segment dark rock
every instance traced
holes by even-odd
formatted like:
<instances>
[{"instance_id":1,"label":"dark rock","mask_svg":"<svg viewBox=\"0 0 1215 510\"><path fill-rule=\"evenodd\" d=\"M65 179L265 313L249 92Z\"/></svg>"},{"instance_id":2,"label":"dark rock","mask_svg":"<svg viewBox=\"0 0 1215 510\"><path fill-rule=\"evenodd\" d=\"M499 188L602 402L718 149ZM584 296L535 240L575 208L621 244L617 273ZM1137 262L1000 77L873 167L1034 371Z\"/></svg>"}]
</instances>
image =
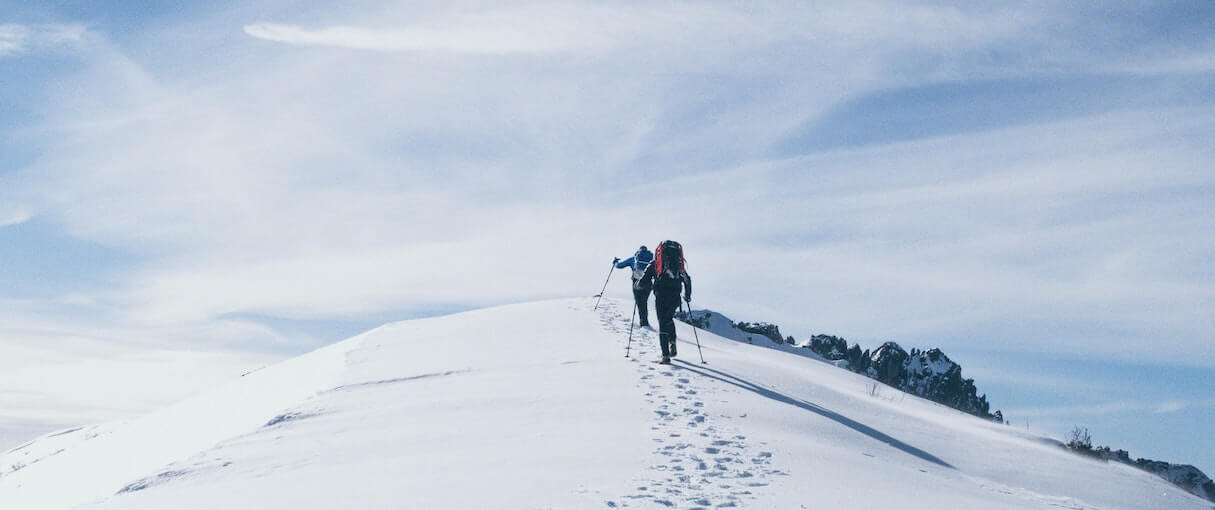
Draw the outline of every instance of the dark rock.
<instances>
[{"instance_id":1,"label":"dark rock","mask_svg":"<svg viewBox=\"0 0 1215 510\"><path fill-rule=\"evenodd\" d=\"M835 361L845 359L848 347L847 343L845 339L829 335L813 335L808 346L812 351L828 360Z\"/></svg>"},{"instance_id":2,"label":"dark rock","mask_svg":"<svg viewBox=\"0 0 1215 510\"><path fill-rule=\"evenodd\" d=\"M909 360L910 355L895 342L886 342L869 356L870 362L868 369L870 376L888 385L902 389L907 379L907 374L905 368ZM859 355L859 347L854 347Z\"/></svg>"},{"instance_id":3,"label":"dark rock","mask_svg":"<svg viewBox=\"0 0 1215 510\"><path fill-rule=\"evenodd\" d=\"M710 329L711 324L710 320L713 312L706 310L696 310L686 313L682 310L678 310L675 315L675 318L689 324L701 329Z\"/></svg>"},{"instance_id":4,"label":"dark rock","mask_svg":"<svg viewBox=\"0 0 1215 510\"><path fill-rule=\"evenodd\" d=\"M779 331L779 327L773 324L760 322L756 323L742 322L738 322L734 324L736 328L745 332L761 335L769 339L778 344L785 343L784 338Z\"/></svg>"},{"instance_id":5,"label":"dark rock","mask_svg":"<svg viewBox=\"0 0 1215 510\"><path fill-rule=\"evenodd\" d=\"M934 348L927 351L919 351L914 348L907 361L906 389L910 392L928 399L977 416L988 417L989 405L984 396L977 396L977 390L972 379L962 378L962 367L951 360L939 349Z\"/></svg>"}]
</instances>

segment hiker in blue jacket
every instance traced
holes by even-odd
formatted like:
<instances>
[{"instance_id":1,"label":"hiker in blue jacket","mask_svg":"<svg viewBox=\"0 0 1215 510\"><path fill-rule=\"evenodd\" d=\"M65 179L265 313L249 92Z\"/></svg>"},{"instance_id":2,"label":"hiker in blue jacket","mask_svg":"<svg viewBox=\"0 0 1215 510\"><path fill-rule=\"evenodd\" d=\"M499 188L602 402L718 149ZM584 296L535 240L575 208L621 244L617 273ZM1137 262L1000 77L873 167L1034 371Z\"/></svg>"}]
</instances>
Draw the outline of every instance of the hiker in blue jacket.
<instances>
[{"instance_id":1,"label":"hiker in blue jacket","mask_svg":"<svg viewBox=\"0 0 1215 510\"><path fill-rule=\"evenodd\" d=\"M648 316L648 302L652 287L652 279L643 278L647 268L654 260L654 254L648 250L643 244L632 257L622 260L618 258L614 258L615 267L620 269L632 267L633 273L631 277L633 288L633 292L639 315L641 327L649 327Z\"/></svg>"}]
</instances>

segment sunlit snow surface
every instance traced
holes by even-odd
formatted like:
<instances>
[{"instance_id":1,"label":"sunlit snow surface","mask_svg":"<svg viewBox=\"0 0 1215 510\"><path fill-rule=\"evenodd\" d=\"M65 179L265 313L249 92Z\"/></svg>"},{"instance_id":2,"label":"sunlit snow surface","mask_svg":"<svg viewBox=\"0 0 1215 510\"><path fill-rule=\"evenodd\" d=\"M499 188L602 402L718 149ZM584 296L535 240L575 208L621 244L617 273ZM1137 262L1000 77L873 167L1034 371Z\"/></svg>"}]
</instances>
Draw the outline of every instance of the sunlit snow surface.
<instances>
[{"instance_id":1,"label":"sunlit snow surface","mask_svg":"<svg viewBox=\"0 0 1215 510\"><path fill-rule=\"evenodd\" d=\"M804 508L1211 509L1209 504L1148 473L1124 465L1095 462L1063 451L1055 440L976 418L887 388L874 394L871 380L805 356L754 346L700 330L699 339L709 365L700 364L691 327L680 323L679 361L673 366L657 365L656 332L634 328L629 360L625 356L632 303L605 299L596 312L590 299L513 305L390 325L238 379L226 387L128 423L90 427L46 437L0 455L0 509L219 509L644 508Z\"/></svg>"}]
</instances>

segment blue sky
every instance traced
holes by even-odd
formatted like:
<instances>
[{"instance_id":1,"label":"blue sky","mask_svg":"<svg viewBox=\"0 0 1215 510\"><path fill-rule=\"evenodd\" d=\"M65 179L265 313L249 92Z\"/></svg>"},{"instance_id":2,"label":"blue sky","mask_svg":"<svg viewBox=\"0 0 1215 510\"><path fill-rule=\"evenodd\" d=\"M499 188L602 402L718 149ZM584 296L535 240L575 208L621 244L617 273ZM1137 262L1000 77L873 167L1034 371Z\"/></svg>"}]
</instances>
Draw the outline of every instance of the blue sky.
<instances>
[{"instance_id":1,"label":"blue sky","mask_svg":"<svg viewBox=\"0 0 1215 510\"><path fill-rule=\"evenodd\" d=\"M0 445L53 427L130 416L257 367L386 322L493 304L597 292L609 259L668 237L684 241L697 285L697 303L740 319L776 321L788 334L832 333L871 347L890 339L911 347L944 347L1013 422L1062 436L1074 425L1088 426L1098 442L1215 471L1215 439L1201 433L1215 416L1215 273L1215 170L1215 39L1212 3L1027 2L995 7L932 2L768 3L495 2L213 3L68 1L45 5L5 2L0 35L0 305Z\"/></svg>"}]
</instances>

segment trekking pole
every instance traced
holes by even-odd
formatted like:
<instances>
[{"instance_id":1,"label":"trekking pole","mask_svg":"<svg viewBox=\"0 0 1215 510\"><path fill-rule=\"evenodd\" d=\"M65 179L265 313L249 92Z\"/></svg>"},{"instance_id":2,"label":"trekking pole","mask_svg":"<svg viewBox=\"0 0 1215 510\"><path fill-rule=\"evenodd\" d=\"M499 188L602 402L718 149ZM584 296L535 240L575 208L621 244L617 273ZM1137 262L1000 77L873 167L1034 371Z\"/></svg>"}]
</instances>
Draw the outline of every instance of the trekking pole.
<instances>
[{"instance_id":1,"label":"trekking pole","mask_svg":"<svg viewBox=\"0 0 1215 510\"><path fill-rule=\"evenodd\" d=\"M698 353L700 356L702 364L707 364L703 357L703 353L700 346L698 336L697 329L695 325L689 322L693 329L694 335L698 349ZM690 309L690 304L686 309L685 315L689 321L691 320Z\"/></svg>"},{"instance_id":2,"label":"trekking pole","mask_svg":"<svg viewBox=\"0 0 1215 510\"><path fill-rule=\"evenodd\" d=\"M630 357L629 356L629 351L631 347L631 340L633 328L633 323L636 316L637 305L635 301L633 312L630 320L629 337L628 344L626 347L626 358Z\"/></svg>"},{"instance_id":3,"label":"trekking pole","mask_svg":"<svg viewBox=\"0 0 1215 510\"><path fill-rule=\"evenodd\" d=\"M593 310L597 310L597 307L600 301L605 290L611 275L615 268L615 262L613 262L609 271L608 275L602 290L596 297L598 298L594 307Z\"/></svg>"}]
</instances>

